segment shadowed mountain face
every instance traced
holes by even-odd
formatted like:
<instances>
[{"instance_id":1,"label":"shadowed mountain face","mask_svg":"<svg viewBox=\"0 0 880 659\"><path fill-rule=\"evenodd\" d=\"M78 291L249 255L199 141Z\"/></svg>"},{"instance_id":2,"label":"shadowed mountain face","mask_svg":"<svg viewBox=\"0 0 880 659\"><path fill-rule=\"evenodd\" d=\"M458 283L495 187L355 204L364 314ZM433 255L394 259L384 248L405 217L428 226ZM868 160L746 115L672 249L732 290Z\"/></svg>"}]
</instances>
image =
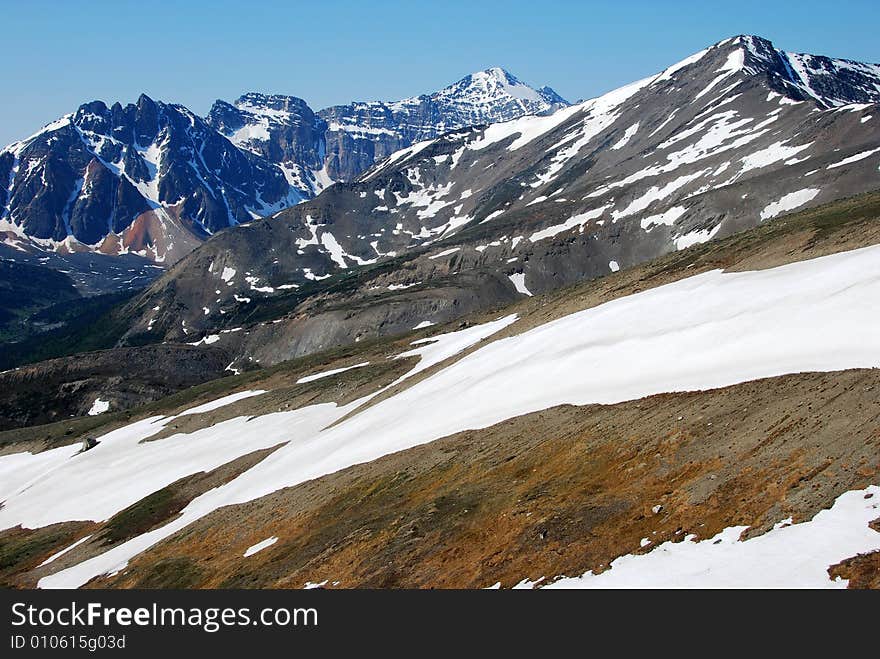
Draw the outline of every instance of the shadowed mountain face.
<instances>
[{"instance_id":1,"label":"shadowed mountain face","mask_svg":"<svg viewBox=\"0 0 880 659\"><path fill-rule=\"evenodd\" d=\"M398 151L350 183L339 183L312 200L214 238L184 260L128 307L129 340L187 340L256 321L277 320L264 337L269 362L335 345L407 330L422 322L445 322L463 314L602 275L674 251L767 222L782 214L877 188L880 146L878 66L783 53L761 38L744 36L723 41L647 79L545 116L531 116L483 127L461 129Z\"/></svg>"},{"instance_id":2,"label":"shadowed mountain face","mask_svg":"<svg viewBox=\"0 0 880 659\"><path fill-rule=\"evenodd\" d=\"M83 105L76 112L52 123L33 137L8 147L0 161L0 178L10 181L2 221L7 243L28 243L58 251L95 251L112 254L137 253L159 261L174 261L211 233L300 201L277 168L237 148L184 107L159 103L141 95L136 105L108 107L99 101Z\"/></svg>"}]
</instances>

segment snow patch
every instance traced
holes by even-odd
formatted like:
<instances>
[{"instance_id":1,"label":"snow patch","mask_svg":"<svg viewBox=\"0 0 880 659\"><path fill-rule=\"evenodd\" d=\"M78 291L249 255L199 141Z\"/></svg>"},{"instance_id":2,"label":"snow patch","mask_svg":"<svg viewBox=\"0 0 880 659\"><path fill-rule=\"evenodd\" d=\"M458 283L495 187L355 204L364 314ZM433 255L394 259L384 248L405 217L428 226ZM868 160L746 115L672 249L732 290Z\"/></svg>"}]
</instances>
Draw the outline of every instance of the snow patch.
<instances>
[{"instance_id":1,"label":"snow patch","mask_svg":"<svg viewBox=\"0 0 880 659\"><path fill-rule=\"evenodd\" d=\"M91 407L87 413L90 416L95 416L103 413L109 410L110 405L109 401L104 401L99 398L96 398Z\"/></svg>"},{"instance_id":2,"label":"snow patch","mask_svg":"<svg viewBox=\"0 0 880 659\"><path fill-rule=\"evenodd\" d=\"M822 190L814 188L809 188L793 192L785 195L775 202L768 205L761 211L760 215L761 221L772 218L784 212L800 207L815 198Z\"/></svg>"},{"instance_id":3,"label":"snow patch","mask_svg":"<svg viewBox=\"0 0 880 659\"><path fill-rule=\"evenodd\" d=\"M266 548L275 544L278 540L278 537L272 536L247 548L247 549L242 556L246 558L253 555Z\"/></svg>"},{"instance_id":4,"label":"snow patch","mask_svg":"<svg viewBox=\"0 0 880 659\"><path fill-rule=\"evenodd\" d=\"M334 375L340 373L353 369L369 366L370 362L364 362L355 365L334 369L318 373L303 377L297 380L296 384L301 384L310 382Z\"/></svg>"},{"instance_id":5,"label":"snow patch","mask_svg":"<svg viewBox=\"0 0 880 659\"><path fill-rule=\"evenodd\" d=\"M508 276L509 279L513 284L516 290L520 293L530 297L534 295L528 290L525 284L525 273L516 273Z\"/></svg>"},{"instance_id":6,"label":"snow patch","mask_svg":"<svg viewBox=\"0 0 880 659\"><path fill-rule=\"evenodd\" d=\"M563 578L545 587L550 588L847 588L847 580L831 580L827 571L829 567L855 555L880 550L880 534L867 525L880 515L880 487L873 485L864 489L847 492L838 497L830 509L820 511L809 521L797 524L786 519L764 534L744 540L739 539L748 526L728 527L713 537L700 541L690 534L681 542L666 542L644 554L622 556L612 561L609 569L599 574L588 572L581 577Z\"/></svg>"},{"instance_id":7,"label":"snow patch","mask_svg":"<svg viewBox=\"0 0 880 659\"><path fill-rule=\"evenodd\" d=\"M827 169L831 169L847 165L867 158L876 153L880 152L880 148L873 149L861 152L837 162L828 166Z\"/></svg>"}]
</instances>

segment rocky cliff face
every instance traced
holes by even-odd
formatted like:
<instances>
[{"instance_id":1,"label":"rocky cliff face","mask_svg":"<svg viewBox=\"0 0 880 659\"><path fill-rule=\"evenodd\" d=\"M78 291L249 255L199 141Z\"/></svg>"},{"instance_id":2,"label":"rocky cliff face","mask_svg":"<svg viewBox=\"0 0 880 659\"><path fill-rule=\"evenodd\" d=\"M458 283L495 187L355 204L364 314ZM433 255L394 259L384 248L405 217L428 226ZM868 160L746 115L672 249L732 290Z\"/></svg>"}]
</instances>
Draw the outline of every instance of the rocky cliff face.
<instances>
[{"instance_id":1,"label":"rocky cliff face","mask_svg":"<svg viewBox=\"0 0 880 659\"><path fill-rule=\"evenodd\" d=\"M231 104L221 100L215 102L206 119L208 123L240 148L258 155L280 166L291 186L301 191L308 196L314 196L331 182L319 175L324 163L326 123L301 99L290 96L250 93L242 96Z\"/></svg>"},{"instance_id":2,"label":"rocky cliff face","mask_svg":"<svg viewBox=\"0 0 880 659\"><path fill-rule=\"evenodd\" d=\"M294 204L302 199L275 165L239 149L184 107L154 101L142 95L136 104L107 106L101 101L84 104L75 112L49 125L30 138L6 148L0 156L0 179L8 181L0 227L7 243L17 242L59 251L96 251L115 254L138 253L159 261L175 261L210 234Z\"/></svg>"}]
</instances>

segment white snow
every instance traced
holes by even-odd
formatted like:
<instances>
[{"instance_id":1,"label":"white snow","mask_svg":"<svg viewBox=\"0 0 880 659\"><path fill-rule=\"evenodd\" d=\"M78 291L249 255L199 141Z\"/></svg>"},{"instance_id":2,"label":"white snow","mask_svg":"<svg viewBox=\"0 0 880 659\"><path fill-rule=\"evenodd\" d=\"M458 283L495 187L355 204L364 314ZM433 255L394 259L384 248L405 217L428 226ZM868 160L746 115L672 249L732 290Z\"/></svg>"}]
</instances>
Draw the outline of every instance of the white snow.
<instances>
[{"instance_id":1,"label":"white snow","mask_svg":"<svg viewBox=\"0 0 880 659\"><path fill-rule=\"evenodd\" d=\"M612 150L618 150L626 145L635 134L639 127L639 122L637 122L628 128L627 128L622 138L611 147Z\"/></svg>"},{"instance_id":2,"label":"white snow","mask_svg":"<svg viewBox=\"0 0 880 659\"><path fill-rule=\"evenodd\" d=\"M551 130L578 112L581 108L577 105L562 109L548 116L528 116L513 120L489 125L484 131L482 137L469 143L468 150L480 150L514 135L519 135L507 148L507 150L516 150Z\"/></svg>"},{"instance_id":3,"label":"white snow","mask_svg":"<svg viewBox=\"0 0 880 659\"><path fill-rule=\"evenodd\" d=\"M548 116L528 116L508 122L493 124L486 128L481 139L469 143L468 148L474 150L480 150L514 135L519 135L506 148L510 151L516 150L545 134L579 113L584 112L587 116L582 125L583 138L588 139L598 133L600 129L610 125L617 116L614 111L638 91L652 82L652 78L647 78L616 89L601 96L576 105L561 109ZM571 133L570 138L577 137Z\"/></svg>"},{"instance_id":4,"label":"white snow","mask_svg":"<svg viewBox=\"0 0 880 659\"><path fill-rule=\"evenodd\" d=\"M458 247L454 247L428 257L430 259L435 259L450 255L457 252L462 248Z\"/></svg>"},{"instance_id":5,"label":"white snow","mask_svg":"<svg viewBox=\"0 0 880 659\"><path fill-rule=\"evenodd\" d=\"M233 403L235 402L266 393L266 390L248 390L228 395L210 402L188 409L180 413L178 416L183 416L188 415L205 413Z\"/></svg>"},{"instance_id":6,"label":"white snow","mask_svg":"<svg viewBox=\"0 0 880 659\"><path fill-rule=\"evenodd\" d=\"M278 537L273 536L266 539L251 546L244 552L243 557L248 557L253 555L266 548L275 544L278 540Z\"/></svg>"},{"instance_id":7,"label":"white snow","mask_svg":"<svg viewBox=\"0 0 880 659\"><path fill-rule=\"evenodd\" d=\"M220 340L220 336L217 334L210 334L195 342L189 342L188 345L198 346L199 345L209 345L215 343Z\"/></svg>"},{"instance_id":8,"label":"white snow","mask_svg":"<svg viewBox=\"0 0 880 659\"><path fill-rule=\"evenodd\" d=\"M784 212L800 207L815 198L822 190L814 188L809 188L793 192L785 195L778 200L769 204L761 211L760 215L761 221L775 217Z\"/></svg>"},{"instance_id":9,"label":"white snow","mask_svg":"<svg viewBox=\"0 0 880 659\"><path fill-rule=\"evenodd\" d=\"M740 48L731 52L722 67L715 71L720 74L693 98L695 101L705 95L714 88L723 80L743 68L745 54L743 50Z\"/></svg>"},{"instance_id":10,"label":"white snow","mask_svg":"<svg viewBox=\"0 0 880 659\"><path fill-rule=\"evenodd\" d=\"M416 155L435 141L433 140L427 140L413 144L408 147L399 150L393 153L387 158L376 165L374 169L370 171L368 175L364 176L362 180L366 181L374 177L393 163L407 159Z\"/></svg>"},{"instance_id":11,"label":"white snow","mask_svg":"<svg viewBox=\"0 0 880 659\"><path fill-rule=\"evenodd\" d=\"M530 297L534 295L526 288L525 279L525 273L516 273L508 276L509 279L513 284L516 290L520 293Z\"/></svg>"},{"instance_id":12,"label":"white snow","mask_svg":"<svg viewBox=\"0 0 880 659\"><path fill-rule=\"evenodd\" d=\"M873 149L861 152L837 162L828 166L827 169L831 169L847 165L867 158L876 153L880 152L880 148Z\"/></svg>"},{"instance_id":13,"label":"white snow","mask_svg":"<svg viewBox=\"0 0 880 659\"><path fill-rule=\"evenodd\" d=\"M697 230L675 238L676 250L682 250L694 245L704 243L714 237L721 228L721 224L717 224L714 228L710 229Z\"/></svg>"},{"instance_id":14,"label":"white snow","mask_svg":"<svg viewBox=\"0 0 880 659\"><path fill-rule=\"evenodd\" d=\"M411 371L397 381L401 381L438 364L489 337L517 320L517 314L512 314L491 322L479 325L459 331L437 335L412 342L411 345L420 347L399 354L397 358L412 357L419 357L420 361Z\"/></svg>"},{"instance_id":15,"label":"white snow","mask_svg":"<svg viewBox=\"0 0 880 659\"><path fill-rule=\"evenodd\" d=\"M431 321L422 321L412 328L414 330L422 329L436 325L435 324L435 323Z\"/></svg>"},{"instance_id":16,"label":"white snow","mask_svg":"<svg viewBox=\"0 0 880 659\"><path fill-rule=\"evenodd\" d=\"M236 274L236 269L225 266L221 274L221 279L226 282L229 283Z\"/></svg>"},{"instance_id":17,"label":"white snow","mask_svg":"<svg viewBox=\"0 0 880 659\"><path fill-rule=\"evenodd\" d=\"M880 367L880 305L880 245L755 272L711 271L584 310L509 337L489 342L414 384L353 414L364 399L339 408L334 404L315 405L288 412L231 420L190 434L144 443L139 441L165 427L158 419L146 419L103 436L95 449L70 458L71 446L49 456L22 454L0 457L0 490L8 489L7 477L18 483L0 511L0 529L21 524L29 528L72 519L103 519L186 474L281 441L290 441L234 480L193 500L173 521L80 564L41 579L40 587L77 587L97 575L120 569L134 556L219 507L249 501L278 490L464 430L482 428L516 416L563 404L609 404L665 392L709 389L788 373ZM438 364L512 324L517 316L509 316L493 322L415 342L415 348L398 356L420 356L420 362L403 379ZM26 483L16 470L29 471Z\"/></svg>"},{"instance_id":18,"label":"white snow","mask_svg":"<svg viewBox=\"0 0 880 659\"><path fill-rule=\"evenodd\" d=\"M556 236L560 233L573 229L575 227L583 228L589 221L600 217L609 206L603 206L574 216L560 224L551 226L534 233L529 237L529 242L535 242Z\"/></svg>"},{"instance_id":19,"label":"white snow","mask_svg":"<svg viewBox=\"0 0 880 659\"><path fill-rule=\"evenodd\" d=\"M87 414L90 416L95 416L103 413L109 410L109 401L104 401L99 398L96 398L92 405Z\"/></svg>"},{"instance_id":20,"label":"white snow","mask_svg":"<svg viewBox=\"0 0 880 659\"><path fill-rule=\"evenodd\" d=\"M680 542L666 542L645 554L623 556L612 561L609 569L600 574L587 573L580 577L559 579L545 588L846 588L847 580L831 580L827 571L829 567L855 555L880 550L880 534L869 527L868 523L880 516L880 487L873 485L861 490L847 492L838 497L830 509L820 511L810 520L796 525L785 520L766 533L743 541L739 538L747 526L729 527L713 537L697 542L691 534Z\"/></svg>"},{"instance_id":21,"label":"white snow","mask_svg":"<svg viewBox=\"0 0 880 659\"><path fill-rule=\"evenodd\" d=\"M285 439L295 439L240 477L193 500L178 518L166 525L142 535L71 568L46 577L40 581L39 587L77 587L94 576L122 569L130 558L219 507L252 500L286 486L298 483L358 462L368 461L397 450L377 436L364 443L361 437L340 437L335 441L321 431L368 401L369 396L342 407L331 404L321 404L254 418L240 417L188 435L178 436L183 442L199 444L208 439L212 440L214 453L218 452L218 443L228 451L230 443L248 442L253 450L274 445ZM88 491L81 487L81 477L76 476L62 493L67 509L52 511L62 519L81 519L96 513L93 498L100 496L103 509L117 512L131 503L128 499L130 494L138 500L158 488L142 482L151 474L150 470L128 474L144 467L143 458L129 452L121 474L107 468L106 461L93 461L90 466L102 477L91 479ZM416 366L390 386L394 385L468 348L515 321L516 314L492 322L414 342L419 347L397 357L414 356L422 358ZM174 482L177 472L188 468L180 465L175 450L168 450L173 438L141 444L140 440L161 430L165 426L154 417L101 437L101 445L79 457L92 456L101 446L118 444L119 432L125 433L127 448L142 451L159 443L165 451L166 466L177 471L166 476ZM58 490L57 480L67 482L57 468L49 479L49 470L44 470L40 488L34 478L23 490L28 490L25 501L7 498L7 507L0 509L0 530L18 512L30 507L33 516L47 512L44 497L51 499ZM7 469L30 470L30 460L46 463L42 455L15 454L0 457L0 491L7 487ZM149 490L140 496L128 492L135 487ZM193 472L206 469L190 465ZM37 521L38 526L53 523ZM331 469L333 462L342 466Z\"/></svg>"},{"instance_id":22,"label":"white snow","mask_svg":"<svg viewBox=\"0 0 880 659\"><path fill-rule=\"evenodd\" d=\"M321 243L328 251L331 259L342 269L347 269L348 267L347 263L344 258L345 252L336 240L332 233L328 232L324 232L321 236Z\"/></svg>"},{"instance_id":23,"label":"white snow","mask_svg":"<svg viewBox=\"0 0 880 659\"><path fill-rule=\"evenodd\" d=\"M742 164L741 173L751 170L762 168L779 161L789 159L793 156L810 147L812 143L796 146L787 146L782 142L778 142L766 148L755 152L741 159Z\"/></svg>"},{"instance_id":24,"label":"white snow","mask_svg":"<svg viewBox=\"0 0 880 659\"><path fill-rule=\"evenodd\" d=\"M236 145L243 148L247 148L247 144L252 141L262 142L270 140L270 135L268 129L268 120L264 123L247 124L235 131L229 138Z\"/></svg>"},{"instance_id":25,"label":"white snow","mask_svg":"<svg viewBox=\"0 0 880 659\"><path fill-rule=\"evenodd\" d=\"M664 199L685 185L698 178L704 175L707 172L699 171L694 173L681 176L662 186L652 186L644 193L640 196L632 200L630 204L621 210L612 212L612 217L616 220L642 211L648 208L653 202Z\"/></svg>"},{"instance_id":26,"label":"white snow","mask_svg":"<svg viewBox=\"0 0 880 659\"><path fill-rule=\"evenodd\" d=\"M611 260L608 265L610 270L613 272L617 272L621 269L617 261L613 260Z\"/></svg>"},{"instance_id":27,"label":"white snow","mask_svg":"<svg viewBox=\"0 0 880 659\"><path fill-rule=\"evenodd\" d=\"M662 213L644 217L641 220L640 225L642 229L649 230L656 225L665 225L670 226L686 212L686 208L682 206L675 206Z\"/></svg>"},{"instance_id":28,"label":"white snow","mask_svg":"<svg viewBox=\"0 0 880 659\"><path fill-rule=\"evenodd\" d=\"M296 384L301 384L306 383L327 377L353 369L368 366L370 362L365 362L354 365L330 370L306 376L303 377L297 380Z\"/></svg>"},{"instance_id":29,"label":"white snow","mask_svg":"<svg viewBox=\"0 0 880 659\"><path fill-rule=\"evenodd\" d=\"M487 215L481 222L481 224L489 221L503 214L505 210L500 209L492 212Z\"/></svg>"},{"instance_id":30,"label":"white snow","mask_svg":"<svg viewBox=\"0 0 880 659\"><path fill-rule=\"evenodd\" d=\"M42 567L53 562L58 558L64 555L85 542L93 536L90 534L76 541L67 547L55 553L37 566Z\"/></svg>"}]
</instances>

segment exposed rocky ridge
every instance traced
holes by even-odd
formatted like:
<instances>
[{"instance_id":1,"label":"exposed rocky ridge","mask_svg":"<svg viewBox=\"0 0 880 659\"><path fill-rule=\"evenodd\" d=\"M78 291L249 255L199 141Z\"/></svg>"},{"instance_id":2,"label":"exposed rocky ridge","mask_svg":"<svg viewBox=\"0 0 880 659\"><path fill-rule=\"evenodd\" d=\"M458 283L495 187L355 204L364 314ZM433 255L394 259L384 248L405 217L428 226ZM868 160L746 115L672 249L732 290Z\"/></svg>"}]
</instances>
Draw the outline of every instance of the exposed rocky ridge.
<instances>
[{"instance_id":1,"label":"exposed rocky ridge","mask_svg":"<svg viewBox=\"0 0 880 659\"><path fill-rule=\"evenodd\" d=\"M333 181L317 176L324 166L325 139L326 123L314 113L304 100L290 96L250 93L242 96L233 103L217 100L212 107L206 119L208 123L240 148L254 153L280 166L290 184L307 196L313 196Z\"/></svg>"},{"instance_id":2,"label":"exposed rocky ridge","mask_svg":"<svg viewBox=\"0 0 880 659\"><path fill-rule=\"evenodd\" d=\"M403 148L456 129L511 120L527 115L549 113L569 104L549 87L533 89L503 69L496 67L469 75L440 91L397 101L358 102L326 108L314 113L306 102L296 97L250 93L244 95L231 104L221 100L216 101L206 121L241 148L255 152L280 165L294 186L314 196L334 181L350 181L380 160Z\"/></svg>"},{"instance_id":3,"label":"exposed rocky ridge","mask_svg":"<svg viewBox=\"0 0 880 659\"><path fill-rule=\"evenodd\" d=\"M318 113L327 124L325 165L328 176L337 181L350 181L378 161L405 147L457 129L512 120L523 116L548 113L567 106L568 102L547 86L534 90L503 69L496 67L472 74L438 92L394 102L365 102L327 108Z\"/></svg>"},{"instance_id":4,"label":"exposed rocky ridge","mask_svg":"<svg viewBox=\"0 0 880 659\"><path fill-rule=\"evenodd\" d=\"M285 314L313 339L292 354L371 336L376 329L402 331L421 322L443 322L474 309L509 302L525 293L541 293L767 222L781 214L876 188L880 145L877 104L863 104L868 65L853 79L843 75L832 97L804 96L803 85L818 86L817 77L783 78L782 56L768 41L753 37L739 37L721 42L649 78L553 114L457 131L397 152L351 183L335 185L317 198L250 225L219 235L180 263L128 310L135 318L130 335L141 341L148 326L152 336L174 341ZM347 302L320 322L314 314L332 309L344 289ZM285 341L283 323L275 330L277 342ZM395 296L405 287L413 287L404 300ZM364 324L346 322L363 312ZM848 93L855 102L837 106ZM838 59L837 69L851 71Z\"/></svg>"}]
</instances>

